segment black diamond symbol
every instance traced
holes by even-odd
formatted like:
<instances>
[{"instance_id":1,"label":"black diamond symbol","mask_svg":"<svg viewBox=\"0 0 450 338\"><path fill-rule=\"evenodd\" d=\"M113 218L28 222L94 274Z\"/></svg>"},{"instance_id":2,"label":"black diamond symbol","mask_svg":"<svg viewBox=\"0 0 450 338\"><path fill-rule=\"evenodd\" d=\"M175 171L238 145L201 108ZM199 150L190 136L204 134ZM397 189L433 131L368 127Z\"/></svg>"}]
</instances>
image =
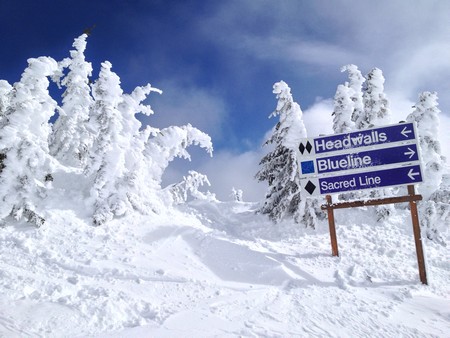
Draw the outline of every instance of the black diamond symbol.
<instances>
[{"instance_id":1,"label":"black diamond symbol","mask_svg":"<svg viewBox=\"0 0 450 338\"><path fill-rule=\"evenodd\" d=\"M300 143L299 149L302 155L303 155L305 148L306 147L302 144L304 143Z\"/></svg>"},{"instance_id":2,"label":"black diamond symbol","mask_svg":"<svg viewBox=\"0 0 450 338\"><path fill-rule=\"evenodd\" d=\"M306 147L306 149L308 152L309 154L311 152L312 146L310 142L308 140Z\"/></svg>"},{"instance_id":3,"label":"black diamond symbol","mask_svg":"<svg viewBox=\"0 0 450 338\"><path fill-rule=\"evenodd\" d=\"M310 181L309 180L305 187L305 189L311 196L312 194L316 188L316 186Z\"/></svg>"}]
</instances>

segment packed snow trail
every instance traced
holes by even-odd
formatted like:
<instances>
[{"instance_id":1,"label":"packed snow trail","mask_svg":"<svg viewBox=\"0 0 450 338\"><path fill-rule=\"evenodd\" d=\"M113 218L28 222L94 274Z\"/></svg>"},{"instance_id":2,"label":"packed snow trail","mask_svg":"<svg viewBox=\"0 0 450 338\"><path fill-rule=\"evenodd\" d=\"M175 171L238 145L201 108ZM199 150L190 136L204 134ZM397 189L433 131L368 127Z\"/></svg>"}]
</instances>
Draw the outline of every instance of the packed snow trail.
<instances>
[{"instance_id":1,"label":"packed snow trail","mask_svg":"<svg viewBox=\"0 0 450 338\"><path fill-rule=\"evenodd\" d=\"M274 337L365 337L421 336L430 337L445 337L450 331L450 301L449 296L450 262L448 249L426 240L427 264L431 285L423 286L419 282L414 245L408 210L401 210L385 224L376 224L373 210L364 208L336 213L340 257L332 257L326 222L314 231L288 222L275 225L262 216L254 214L255 205L250 203L196 201L164 214L144 217L135 215L113 221L102 227L89 226L82 210L51 209L45 225L39 229L19 222L0 229L0 336L9 337L41 336L46 337L78 337L87 336L110 337L209 337L213 336Z\"/></svg>"}]
</instances>

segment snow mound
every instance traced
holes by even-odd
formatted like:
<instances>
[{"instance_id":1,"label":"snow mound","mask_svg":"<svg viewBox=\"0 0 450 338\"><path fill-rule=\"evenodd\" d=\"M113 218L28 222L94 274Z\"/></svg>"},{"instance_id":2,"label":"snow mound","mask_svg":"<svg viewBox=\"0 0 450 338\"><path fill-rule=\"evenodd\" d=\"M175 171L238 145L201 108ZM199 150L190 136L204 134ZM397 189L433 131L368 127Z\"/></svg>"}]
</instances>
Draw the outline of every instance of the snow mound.
<instances>
[{"instance_id":1,"label":"snow mound","mask_svg":"<svg viewBox=\"0 0 450 338\"><path fill-rule=\"evenodd\" d=\"M413 238L408 210L401 211L387 223L375 223L374 211L363 208L336 212L340 257L332 257L327 225L323 221L315 231L289 222L274 224L261 215L255 215L256 204L239 202L194 201L163 213L144 216L135 214L114 220L102 227L94 227L89 222L88 213L75 212L63 206L48 210L47 221L39 230L19 221L0 229L0 336L14 337L33 336L59 337L64 336L132 337L241 336L316 336L432 336L441 337L450 331L450 305L448 282L450 275L450 262L447 248L429 241L425 242L430 286L422 286L419 281Z\"/></svg>"}]
</instances>

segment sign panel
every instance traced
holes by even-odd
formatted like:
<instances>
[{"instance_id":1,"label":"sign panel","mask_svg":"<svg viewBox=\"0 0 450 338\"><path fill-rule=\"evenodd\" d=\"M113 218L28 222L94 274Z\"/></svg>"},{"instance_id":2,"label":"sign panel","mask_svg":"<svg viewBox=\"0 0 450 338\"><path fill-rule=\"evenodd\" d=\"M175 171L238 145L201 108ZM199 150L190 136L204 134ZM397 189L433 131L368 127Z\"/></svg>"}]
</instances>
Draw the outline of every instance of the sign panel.
<instances>
[{"instance_id":1,"label":"sign panel","mask_svg":"<svg viewBox=\"0 0 450 338\"><path fill-rule=\"evenodd\" d=\"M374 171L364 171L345 175L323 176L301 179L302 192L308 196L314 195L339 193L349 191L387 187L414 184L422 182L422 174L420 165L413 165Z\"/></svg>"},{"instance_id":2,"label":"sign panel","mask_svg":"<svg viewBox=\"0 0 450 338\"><path fill-rule=\"evenodd\" d=\"M300 162L301 176L310 175L325 174L362 168L414 162L419 160L416 143L394 147L370 150L331 156L320 157Z\"/></svg>"},{"instance_id":3,"label":"sign panel","mask_svg":"<svg viewBox=\"0 0 450 338\"><path fill-rule=\"evenodd\" d=\"M388 143L414 140L416 136L414 125L413 123L403 123L399 124L363 130L347 133L326 136L302 140L299 146L300 156L312 156L329 152L340 151L344 151L353 148L372 146Z\"/></svg>"}]
</instances>

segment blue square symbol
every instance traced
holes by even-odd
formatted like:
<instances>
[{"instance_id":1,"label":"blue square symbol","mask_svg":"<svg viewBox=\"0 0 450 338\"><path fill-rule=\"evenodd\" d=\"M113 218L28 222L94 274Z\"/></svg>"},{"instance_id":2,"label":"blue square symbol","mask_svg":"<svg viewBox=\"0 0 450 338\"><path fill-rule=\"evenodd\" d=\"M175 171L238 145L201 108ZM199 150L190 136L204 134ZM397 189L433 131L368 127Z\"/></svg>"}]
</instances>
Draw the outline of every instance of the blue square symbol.
<instances>
[{"instance_id":1,"label":"blue square symbol","mask_svg":"<svg viewBox=\"0 0 450 338\"><path fill-rule=\"evenodd\" d=\"M314 167L314 161L310 160L312 161L305 161L301 162L301 168L302 174L310 174L315 172Z\"/></svg>"}]
</instances>

